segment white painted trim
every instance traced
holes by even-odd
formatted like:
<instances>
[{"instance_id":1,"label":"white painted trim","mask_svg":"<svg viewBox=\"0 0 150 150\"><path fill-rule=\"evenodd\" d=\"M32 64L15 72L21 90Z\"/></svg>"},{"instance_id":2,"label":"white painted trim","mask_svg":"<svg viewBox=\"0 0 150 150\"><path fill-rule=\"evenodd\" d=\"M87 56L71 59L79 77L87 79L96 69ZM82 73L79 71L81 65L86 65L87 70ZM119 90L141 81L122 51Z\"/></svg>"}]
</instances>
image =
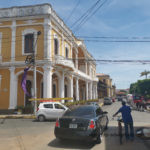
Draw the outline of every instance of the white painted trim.
<instances>
[{"instance_id":1,"label":"white painted trim","mask_svg":"<svg viewBox=\"0 0 150 150\"><path fill-rule=\"evenodd\" d=\"M10 73L10 92L9 97L10 95L9 102L9 109L15 109L16 105L17 91L16 92L17 88L17 79L15 73L15 67L11 67L10 69L9 67Z\"/></svg>"},{"instance_id":2,"label":"white painted trim","mask_svg":"<svg viewBox=\"0 0 150 150\"><path fill-rule=\"evenodd\" d=\"M51 57L51 54L52 50L51 49L51 45L53 40L51 40L52 36L51 38L51 23L49 18L45 18L44 21L44 58L49 59L50 61Z\"/></svg>"},{"instance_id":3,"label":"white painted trim","mask_svg":"<svg viewBox=\"0 0 150 150\"><path fill-rule=\"evenodd\" d=\"M35 45L35 43L37 38L37 32L39 32L37 30L34 29L31 29L31 28L30 29L25 29L24 31L22 31L22 55L28 55L33 53L24 53L24 44L26 44L24 43L24 39L26 34L33 34L34 35L34 44L33 44L33 47L35 51L35 55L37 53L37 44ZM35 46L35 47L34 47Z\"/></svg>"},{"instance_id":4,"label":"white painted trim","mask_svg":"<svg viewBox=\"0 0 150 150\"><path fill-rule=\"evenodd\" d=\"M11 40L12 38L11 43L11 61L14 61L15 59L15 52L16 38L16 21L14 20L13 19L11 28L12 30L12 35Z\"/></svg>"}]
</instances>

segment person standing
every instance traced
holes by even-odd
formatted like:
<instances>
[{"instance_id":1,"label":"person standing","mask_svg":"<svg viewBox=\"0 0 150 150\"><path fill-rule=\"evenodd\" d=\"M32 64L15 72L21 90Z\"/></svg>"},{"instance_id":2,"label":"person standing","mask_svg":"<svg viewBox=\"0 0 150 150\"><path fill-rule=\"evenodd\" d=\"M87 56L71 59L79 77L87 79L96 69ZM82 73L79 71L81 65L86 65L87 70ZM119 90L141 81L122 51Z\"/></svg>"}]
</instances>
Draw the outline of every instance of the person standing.
<instances>
[{"instance_id":1,"label":"person standing","mask_svg":"<svg viewBox=\"0 0 150 150\"><path fill-rule=\"evenodd\" d=\"M126 105L126 102L122 101L122 107L112 116L114 117L119 113L123 114L122 115L122 117L124 124L125 130L125 134L126 140L130 140L128 139L133 140L134 140L134 134L133 119L131 114L131 110L130 107ZM130 129L130 135L129 132L129 127Z\"/></svg>"}]
</instances>

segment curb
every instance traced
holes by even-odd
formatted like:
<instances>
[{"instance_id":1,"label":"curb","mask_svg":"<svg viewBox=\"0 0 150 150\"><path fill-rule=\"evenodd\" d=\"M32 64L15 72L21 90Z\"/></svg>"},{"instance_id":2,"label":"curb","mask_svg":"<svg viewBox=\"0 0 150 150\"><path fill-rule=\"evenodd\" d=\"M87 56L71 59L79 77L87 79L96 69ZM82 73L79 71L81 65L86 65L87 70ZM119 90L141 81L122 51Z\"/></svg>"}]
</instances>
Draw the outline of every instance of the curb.
<instances>
[{"instance_id":1,"label":"curb","mask_svg":"<svg viewBox=\"0 0 150 150\"><path fill-rule=\"evenodd\" d=\"M36 116L34 115L0 115L0 119L36 119Z\"/></svg>"}]
</instances>

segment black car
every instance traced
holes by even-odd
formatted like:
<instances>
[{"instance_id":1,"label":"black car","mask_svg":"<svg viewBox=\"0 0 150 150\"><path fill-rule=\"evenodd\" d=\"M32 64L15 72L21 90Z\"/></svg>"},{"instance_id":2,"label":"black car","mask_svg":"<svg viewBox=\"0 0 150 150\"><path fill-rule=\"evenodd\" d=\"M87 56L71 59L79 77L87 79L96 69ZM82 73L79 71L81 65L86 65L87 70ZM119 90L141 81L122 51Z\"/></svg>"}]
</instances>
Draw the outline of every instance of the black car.
<instances>
[{"instance_id":1,"label":"black car","mask_svg":"<svg viewBox=\"0 0 150 150\"><path fill-rule=\"evenodd\" d=\"M55 129L54 133L55 133L56 138L61 139L83 140L88 141L93 141L97 143L101 143L101 138L102 134L107 127L108 125L108 121L107 112L102 111L102 110L99 106L93 105L85 105L76 108L70 111L68 111L60 118L56 120Z\"/></svg>"},{"instance_id":2,"label":"black car","mask_svg":"<svg viewBox=\"0 0 150 150\"><path fill-rule=\"evenodd\" d=\"M87 102L87 105L94 105L99 106L98 102Z\"/></svg>"}]
</instances>

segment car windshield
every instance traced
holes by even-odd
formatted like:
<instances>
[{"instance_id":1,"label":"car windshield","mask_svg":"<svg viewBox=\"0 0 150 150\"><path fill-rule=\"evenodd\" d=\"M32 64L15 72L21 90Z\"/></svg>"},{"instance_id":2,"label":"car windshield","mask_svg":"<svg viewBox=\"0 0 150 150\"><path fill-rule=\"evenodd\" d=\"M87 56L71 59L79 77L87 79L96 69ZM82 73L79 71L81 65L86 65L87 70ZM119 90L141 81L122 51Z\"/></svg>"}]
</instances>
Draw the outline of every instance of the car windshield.
<instances>
[{"instance_id":1,"label":"car windshield","mask_svg":"<svg viewBox=\"0 0 150 150\"><path fill-rule=\"evenodd\" d=\"M111 100L108 98L104 98L104 100Z\"/></svg>"},{"instance_id":2,"label":"car windshield","mask_svg":"<svg viewBox=\"0 0 150 150\"><path fill-rule=\"evenodd\" d=\"M94 117L95 115L93 108L94 107L90 107L86 106L88 107L79 107L74 109L70 111L68 111L63 115L66 116L74 116L79 117L77 116L81 117L80 116L90 117Z\"/></svg>"}]
</instances>

